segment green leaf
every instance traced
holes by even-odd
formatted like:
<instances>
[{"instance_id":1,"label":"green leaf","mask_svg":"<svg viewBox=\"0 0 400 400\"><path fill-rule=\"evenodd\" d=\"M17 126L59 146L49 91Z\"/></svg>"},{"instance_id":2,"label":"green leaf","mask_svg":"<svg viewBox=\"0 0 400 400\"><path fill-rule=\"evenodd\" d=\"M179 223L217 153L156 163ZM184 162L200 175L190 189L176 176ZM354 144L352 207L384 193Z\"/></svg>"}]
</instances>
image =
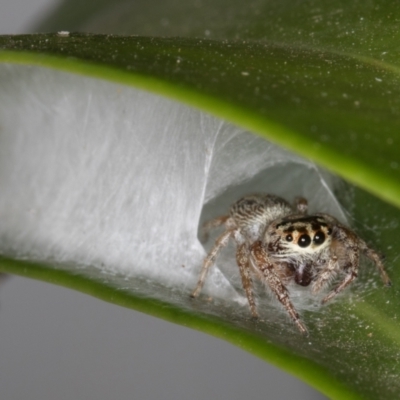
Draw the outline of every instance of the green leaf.
<instances>
[{"instance_id":1,"label":"green leaf","mask_svg":"<svg viewBox=\"0 0 400 400\"><path fill-rule=\"evenodd\" d=\"M168 1L156 6L154 2L108 3L89 4L78 22L71 20L68 30L83 27L115 33L150 35L154 37L81 34L60 34L5 36L0 38L0 60L5 63L42 66L94 77L140 88L175 99L228 120L314 160L377 196L356 188L339 189L336 194L350 214L358 233L386 255L386 264L395 286L386 291L370 266L362 265L358 283L335 303L301 312L311 334L301 338L279 309L268 303L267 322L249 320L247 307L219 298L211 302L189 300L187 287L163 285L156 281L118 273L111 275L98 268L102 261L81 268L79 259L68 259L71 265L55 256L46 258L47 263L32 263L2 259L0 270L53 282L83 291L108 301L130 307L219 336L283 368L313 385L331 398L394 398L399 396L399 326L395 315L400 292L396 289L398 249L393 240L399 233L399 210L378 200L378 197L400 206L399 163L399 59L397 51L400 5L390 1L351 2L293 1L255 1L249 4L213 0L196 7L197 2ZM31 250L21 254L19 244L21 233L17 230L5 236L9 256L24 257L45 261ZM160 181L174 179L167 172L157 181L151 181L155 192L162 192ZM26 93L33 93L34 84L25 69L21 76L27 81ZM5 79L2 85L11 101L15 101L11 85ZM103 205L103 197L90 190L84 195ZM106 24L110 15L121 22L118 31ZM282 180L295 180L296 168L291 167ZM126 169L119 169L115 181L125 182ZM157 249L162 235L146 246ZM78 2L68 2L65 7L76 11ZM38 92L37 109L39 113L44 104ZM233 156L226 168L232 168L239 161ZM186 192L191 195L199 188L200 183ZM192 142L196 136L188 130L187 137ZM15 121L22 118L16 105ZM86 17L94 11L98 12L89 22ZM133 241L132 246L140 250L141 243ZM133 157L127 144L126 158ZM170 244L178 247L181 242L176 239ZM118 163L121 157L114 157L110 163ZM147 223L156 225L159 221L150 219ZM119 201L117 196L109 201L113 204ZM44 205L52 209L52 199ZM225 187L214 197L218 200ZM54 167L61 161L55 156ZM50 20L59 21L55 14ZM65 79L54 74L62 83Z\"/></svg>"},{"instance_id":2,"label":"green leaf","mask_svg":"<svg viewBox=\"0 0 400 400\"><path fill-rule=\"evenodd\" d=\"M289 46L261 43L225 42L194 39L161 39L140 37L130 38L93 35L72 34L67 37L56 35L43 35L8 37L1 38L0 44L4 50L0 55L4 62L27 62L38 65L45 65L106 78L161 93L206 110L263 135L305 156L309 157L394 204L400 204L399 168L397 144L400 140L398 112L400 94L393 65L377 66L372 62L361 62L359 58Z\"/></svg>"}]
</instances>

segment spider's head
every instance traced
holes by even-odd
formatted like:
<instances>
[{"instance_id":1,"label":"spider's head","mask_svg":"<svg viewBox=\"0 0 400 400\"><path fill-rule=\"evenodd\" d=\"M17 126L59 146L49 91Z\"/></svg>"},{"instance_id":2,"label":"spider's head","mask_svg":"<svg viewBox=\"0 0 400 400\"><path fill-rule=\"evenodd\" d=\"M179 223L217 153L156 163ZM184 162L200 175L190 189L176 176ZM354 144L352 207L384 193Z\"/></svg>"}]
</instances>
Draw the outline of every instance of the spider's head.
<instances>
[{"instance_id":1,"label":"spider's head","mask_svg":"<svg viewBox=\"0 0 400 400\"><path fill-rule=\"evenodd\" d=\"M323 252L327 250L331 244L333 227L324 217L319 215L313 216L309 216L293 215L277 220L270 224L266 232L264 240L267 245L269 254L275 257L293 261L300 262L317 257Z\"/></svg>"}]
</instances>

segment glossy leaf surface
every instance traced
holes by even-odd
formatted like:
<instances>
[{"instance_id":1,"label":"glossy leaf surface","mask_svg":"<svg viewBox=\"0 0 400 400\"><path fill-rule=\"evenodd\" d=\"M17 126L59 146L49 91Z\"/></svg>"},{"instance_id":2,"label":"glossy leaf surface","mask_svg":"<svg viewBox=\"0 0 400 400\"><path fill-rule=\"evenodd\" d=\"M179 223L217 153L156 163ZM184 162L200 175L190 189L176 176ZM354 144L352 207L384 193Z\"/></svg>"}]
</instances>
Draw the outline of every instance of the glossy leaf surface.
<instances>
[{"instance_id":1,"label":"glossy leaf surface","mask_svg":"<svg viewBox=\"0 0 400 400\"><path fill-rule=\"evenodd\" d=\"M2 46L6 51L0 56L5 61L24 60L27 56L32 64L55 65L59 68L106 77L116 81L129 83L168 95L204 109L266 136L287 147L313 159L365 188L398 205L400 196L399 180L398 145L400 138L398 117L400 97L396 74L388 68L361 61L357 58L319 51L313 51L272 44L210 41L191 39L130 38L73 34L66 37L54 36L2 37ZM10 52L17 50L23 51L29 48L34 50L32 55ZM68 59L50 58L49 55Z\"/></svg>"}]
</instances>

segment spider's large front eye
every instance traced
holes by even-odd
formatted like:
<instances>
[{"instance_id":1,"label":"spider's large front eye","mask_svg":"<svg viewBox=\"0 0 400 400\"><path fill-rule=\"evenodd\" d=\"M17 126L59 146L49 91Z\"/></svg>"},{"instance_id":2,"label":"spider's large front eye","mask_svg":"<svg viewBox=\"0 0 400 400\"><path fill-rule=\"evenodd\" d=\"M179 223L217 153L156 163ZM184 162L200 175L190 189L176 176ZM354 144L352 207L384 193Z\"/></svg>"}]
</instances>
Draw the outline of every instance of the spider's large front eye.
<instances>
[{"instance_id":1,"label":"spider's large front eye","mask_svg":"<svg viewBox=\"0 0 400 400\"><path fill-rule=\"evenodd\" d=\"M309 235L305 234L301 235L298 241L298 245L303 248L309 246L311 242L311 239Z\"/></svg>"},{"instance_id":2,"label":"spider's large front eye","mask_svg":"<svg viewBox=\"0 0 400 400\"><path fill-rule=\"evenodd\" d=\"M318 231L315 235L313 239L313 242L318 245L323 244L325 240L325 236L323 232L322 231Z\"/></svg>"}]
</instances>

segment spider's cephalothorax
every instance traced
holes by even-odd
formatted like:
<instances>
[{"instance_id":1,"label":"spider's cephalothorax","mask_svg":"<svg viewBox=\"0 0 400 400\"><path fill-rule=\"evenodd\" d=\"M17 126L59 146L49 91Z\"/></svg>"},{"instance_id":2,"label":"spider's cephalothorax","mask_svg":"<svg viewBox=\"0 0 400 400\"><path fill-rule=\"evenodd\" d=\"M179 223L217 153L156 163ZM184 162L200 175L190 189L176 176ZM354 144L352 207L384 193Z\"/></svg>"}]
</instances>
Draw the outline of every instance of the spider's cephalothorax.
<instances>
[{"instance_id":1,"label":"spider's cephalothorax","mask_svg":"<svg viewBox=\"0 0 400 400\"><path fill-rule=\"evenodd\" d=\"M335 218L327 214L307 215L307 201L303 198L297 198L293 207L281 197L265 194L256 194L243 197L232 205L229 216L223 216L210 221L204 225L206 235L210 229L224 224L226 229L217 239L213 247L205 259L198 283L192 294L193 298L199 294L204 283L207 272L213 264L218 253L227 243L231 236L237 244L236 258L245 292L254 318L258 316L253 293L251 275L251 271L270 288L302 333L307 333L306 328L290 300L286 285L292 281L303 286L311 286L313 293L317 293L323 288L340 272L345 275L337 286L323 298L323 303L330 300L345 288L357 277L360 253L362 253L375 263L386 285L390 285L390 281L386 273L381 259L377 253L352 231L338 222Z\"/></svg>"},{"instance_id":2,"label":"spider's cephalothorax","mask_svg":"<svg viewBox=\"0 0 400 400\"><path fill-rule=\"evenodd\" d=\"M285 271L290 277L293 276L296 283L303 286L308 286L314 278L318 266L325 264L330 255L330 248L332 241L332 226L321 216L290 215L272 222L264 232L263 243L272 261L276 264L282 264L286 265L287 271Z\"/></svg>"}]
</instances>

